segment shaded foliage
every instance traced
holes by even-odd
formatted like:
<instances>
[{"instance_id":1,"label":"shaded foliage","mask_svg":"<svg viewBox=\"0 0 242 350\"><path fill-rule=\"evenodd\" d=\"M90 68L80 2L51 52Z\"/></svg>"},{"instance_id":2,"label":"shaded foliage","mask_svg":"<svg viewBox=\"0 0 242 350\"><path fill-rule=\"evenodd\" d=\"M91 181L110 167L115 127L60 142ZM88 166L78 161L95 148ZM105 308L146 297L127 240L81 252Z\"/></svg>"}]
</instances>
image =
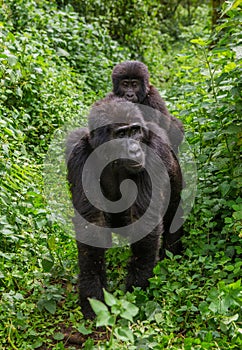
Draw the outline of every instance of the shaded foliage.
<instances>
[{"instance_id":1,"label":"shaded foliage","mask_svg":"<svg viewBox=\"0 0 242 350\"><path fill-rule=\"evenodd\" d=\"M1 92L0 103L4 104L3 113L14 115L14 119L21 122L20 128L25 131L25 137L28 147L45 146L50 138L54 130L64 122L67 118L76 113L83 107L83 101L90 104L100 92L100 97L109 84L109 70L114 64L122 59L122 50L115 42L111 42L105 31L100 29L99 24L88 25L78 20L78 16L68 7L65 12L57 10L55 4L49 4L43 0L37 7L34 1L29 0L24 2L20 1L5 3L0 14L5 21L1 36L1 75L3 87ZM100 75L101 70L104 74Z\"/></svg>"},{"instance_id":2,"label":"shaded foliage","mask_svg":"<svg viewBox=\"0 0 242 350\"><path fill-rule=\"evenodd\" d=\"M132 51L132 58L143 58L145 53L146 46L149 47L150 40L157 38L157 42L166 50L168 41L172 42L179 39L182 33L182 28L193 24L198 17L197 10L199 1L195 0L189 1L184 0L160 1L136 1L132 0L126 1L121 0L114 2L97 0L93 2L70 0L59 0L58 3L61 8L71 3L74 8L88 23L92 23L96 19L103 27L107 28L108 32L112 38L118 41L121 45L129 47Z\"/></svg>"}]
</instances>

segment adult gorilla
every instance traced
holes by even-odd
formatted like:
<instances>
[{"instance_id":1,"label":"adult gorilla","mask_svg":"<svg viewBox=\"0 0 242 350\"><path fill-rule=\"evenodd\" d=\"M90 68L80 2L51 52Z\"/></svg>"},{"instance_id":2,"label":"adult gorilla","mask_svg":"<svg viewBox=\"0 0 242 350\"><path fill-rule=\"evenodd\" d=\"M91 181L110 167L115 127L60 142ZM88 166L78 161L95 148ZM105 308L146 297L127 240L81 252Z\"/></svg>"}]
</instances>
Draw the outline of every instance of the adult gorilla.
<instances>
[{"instance_id":1,"label":"adult gorilla","mask_svg":"<svg viewBox=\"0 0 242 350\"><path fill-rule=\"evenodd\" d=\"M162 256L166 248L175 254L179 254L182 248L180 239L182 234L181 228L173 234L163 226L163 216L172 221L179 205L182 186L182 178L179 164L167 141L166 133L155 124L145 122L141 112L136 105L123 99L116 98L115 100L101 103L91 109L88 119L88 128L78 129L70 134L67 143L67 159L68 175L75 214L73 221L75 225L80 273L79 278L79 296L83 314L87 318L93 318L94 314L87 298L96 298L103 301L103 288L106 288L105 257L105 249L112 246L112 231L117 233L126 238L131 244L132 256L128 266L128 275L126 283L127 290L132 290L132 286L138 286L146 288L158 258L160 249L160 238L163 233ZM127 179L132 181L124 192L122 186ZM89 200L89 193L93 191L93 201ZM100 165L105 164L100 175L99 171ZM118 211L115 205L121 203ZM88 182L90 188L86 188ZM100 187L101 191L96 190Z\"/></svg>"},{"instance_id":2,"label":"adult gorilla","mask_svg":"<svg viewBox=\"0 0 242 350\"><path fill-rule=\"evenodd\" d=\"M171 144L176 154L178 152L178 148L183 138L184 132L182 122L170 114L163 99L161 97L158 91L149 81L149 74L147 66L143 63L139 61L125 61L115 66L112 73L113 91L106 96L104 100L112 100L113 98L120 97L124 98L129 101L140 105L144 106L153 107L153 113L151 108L148 112L147 108L143 107L143 115L146 121L151 121L155 122L167 132ZM160 112L158 114L154 111Z\"/></svg>"}]
</instances>

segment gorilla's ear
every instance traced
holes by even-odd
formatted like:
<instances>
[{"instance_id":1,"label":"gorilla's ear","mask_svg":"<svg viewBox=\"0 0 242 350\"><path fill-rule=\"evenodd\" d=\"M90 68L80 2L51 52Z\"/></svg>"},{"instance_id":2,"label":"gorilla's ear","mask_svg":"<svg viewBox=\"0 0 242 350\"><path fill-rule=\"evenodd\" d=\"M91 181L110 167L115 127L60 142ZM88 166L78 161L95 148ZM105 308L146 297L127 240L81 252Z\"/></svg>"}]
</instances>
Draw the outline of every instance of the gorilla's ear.
<instances>
[{"instance_id":1,"label":"gorilla's ear","mask_svg":"<svg viewBox=\"0 0 242 350\"><path fill-rule=\"evenodd\" d=\"M90 131L89 138L89 143L92 148L92 149L96 149L98 147L102 144L110 140L110 129L111 129L110 125L106 125L97 128Z\"/></svg>"},{"instance_id":2,"label":"gorilla's ear","mask_svg":"<svg viewBox=\"0 0 242 350\"><path fill-rule=\"evenodd\" d=\"M150 84L146 84L145 87L146 91L146 95L147 97L150 91Z\"/></svg>"},{"instance_id":3,"label":"gorilla's ear","mask_svg":"<svg viewBox=\"0 0 242 350\"><path fill-rule=\"evenodd\" d=\"M89 135L88 138L89 143L92 149L95 149L98 145L98 131L96 128L95 130L91 130Z\"/></svg>"}]
</instances>

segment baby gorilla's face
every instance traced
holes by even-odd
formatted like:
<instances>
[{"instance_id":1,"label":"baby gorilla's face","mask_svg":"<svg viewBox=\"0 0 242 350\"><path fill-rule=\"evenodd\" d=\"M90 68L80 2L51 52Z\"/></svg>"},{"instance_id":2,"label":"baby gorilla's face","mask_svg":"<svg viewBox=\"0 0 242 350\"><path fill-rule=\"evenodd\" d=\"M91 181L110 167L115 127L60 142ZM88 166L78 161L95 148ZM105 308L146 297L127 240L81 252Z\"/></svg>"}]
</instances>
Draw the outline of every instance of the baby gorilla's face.
<instances>
[{"instance_id":1,"label":"baby gorilla's face","mask_svg":"<svg viewBox=\"0 0 242 350\"><path fill-rule=\"evenodd\" d=\"M139 96L141 89L141 82L137 79L124 79L120 81L119 86L120 96L131 102L135 103L139 102Z\"/></svg>"}]
</instances>

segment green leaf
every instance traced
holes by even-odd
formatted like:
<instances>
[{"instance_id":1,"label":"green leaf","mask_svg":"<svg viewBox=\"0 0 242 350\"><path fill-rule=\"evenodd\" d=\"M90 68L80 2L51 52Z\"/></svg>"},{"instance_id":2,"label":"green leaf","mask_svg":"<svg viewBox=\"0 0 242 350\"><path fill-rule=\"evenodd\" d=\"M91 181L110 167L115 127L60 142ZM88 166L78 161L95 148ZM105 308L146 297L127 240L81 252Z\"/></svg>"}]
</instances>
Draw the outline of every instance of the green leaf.
<instances>
[{"instance_id":1,"label":"green leaf","mask_svg":"<svg viewBox=\"0 0 242 350\"><path fill-rule=\"evenodd\" d=\"M241 279L237 280L237 281L226 286L228 289L237 290L241 291L240 290L241 286Z\"/></svg>"},{"instance_id":2,"label":"green leaf","mask_svg":"<svg viewBox=\"0 0 242 350\"><path fill-rule=\"evenodd\" d=\"M236 68L236 63L235 62L231 62L225 65L223 70L227 73Z\"/></svg>"},{"instance_id":3,"label":"green leaf","mask_svg":"<svg viewBox=\"0 0 242 350\"><path fill-rule=\"evenodd\" d=\"M19 87L17 87L16 92L17 96L18 95L21 99L23 95L23 92L21 88Z\"/></svg>"},{"instance_id":4,"label":"green leaf","mask_svg":"<svg viewBox=\"0 0 242 350\"><path fill-rule=\"evenodd\" d=\"M233 322L238 320L239 316L239 314L235 314L235 315L228 317L224 317L222 321L223 323L228 325L229 324Z\"/></svg>"},{"instance_id":5,"label":"green leaf","mask_svg":"<svg viewBox=\"0 0 242 350\"><path fill-rule=\"evenodd\" d=\"M38 340L35 340L33 344L32 345L32 346L34 349L39 348L42 346L43 342L41 339L36 339Z\"/></svg>"},{"instance_id":6,"label":"green leaf","mask_svg":"<svg viewBox=\"0 0 242 350\"><path fill-rule=\"evenodd\" d=\"M242 4L242 0L234 0L232 5L232 9L234 9L241 5Z\"/></svg>"},{"instance_id":7,"label":"green leaf","mask_svg":"<svg viewBox=\"0 0 242 350\"><path fill-rule=\"evenodd\" d=\"M96 349L94 346L94 340L92 338L88 338L85 343L84 346L84 350L92 350Z\"/></svg>"},{"instance_id":8,"label":"green leaf","mask_svg":"<svg viewBox=\"0 0 242 350\"><path fill-rule=\"evenodd\" d=\"M174 257L173 253L167 250L166 249L166 254L168 258L172 260Z\"/></svg>"},{"instance_id":9,"label":"green leaf","mask_svg":"<svg viewBox=\"0 0 242 350\"><path fill-rule=\"evenodd\" d=\"M133 345L134 341L134 336L132 332L129 328L121 327L123 328L116 328L114 332L115 336L122 341L126 342L130 341Z\"/></svg>"},{"instance_id":10,"label":"green leaf","mask_svg":"<svg viewBox=\"0 0 242 350\"><path fill-rule=\"evenodd\" d=\"M109 313L101 311L102 312L99 312L97 316L96 325L97 327L108 326L114 326L115 324L115 317Z\"/></svg>"},{"instance_id":11,"label":"green leaf","mask_svg":"<svg viewBox=\"0 0 242 350\"><path fill-rule=\"evenodd\" d=\"M15 65L17 62L17 57L13 55L9 54L7 58L8 62L10 66L15 66Z\"/></svg>"},{"instance_id":12,"label":"green leaf","mask_svg":"<svg viewBox=\"0 0 242 350\"><path fill-rule=\"evenodd\" d=\"M109 314L109 312L107 306L102 302L96 299L93 299L89 298L89 301L91 306L93 310L96 314L97 315L102 312L104 312L108 314Z\"/></svg>"},{"instance_id":13,"label":"green leaf","mask_svg":"<svg viewBox=\"0 0 242 350\"><path fill-rule=\"evenodd\" d=\"M210 132L205 132L204 135L204 140L206 141L211 140L217 137L217 132L216 130L211 132L209 131Z\"/></svg>"},{"instance_id":14,"label":"green leaf","mask_svg":"<svg viewBox=\"0 0 242 350\"><path fill-rule=\"evenodd\" d=\"M242 0L235 0L231 2L230 2L226 9L222 12L221 17L221 18L225 17L223 16L232 9L235 9L242 4Z\"/></svg>"},{"instance_id":15,"label":"green leaf","mask_svg":"<svg viewBox=\"0 0 242 350\"><path fill-rule=\"evenodd\" d=\"M112 294L108 292L104 289L103 288L104 295L104 299L107 305L111 307L112 306L116 304L117 304L117 300Z\"/></svg>"},{"instance_id":16,"label":"green leaf","mask_svg":"<svg viewBox=\"0 0 242 350\"><path fill-rule=\"evenodd\" d=\"M45 301L43 305L44 305L45 309L52 314L55 314L56 310L56 302L53 300L49 300Z\"/></svg>"},{"instance_id":17,"label":"green leaf","mask_svg":"<svg viewBox=\"0 0 242 350\"><path fill-rule=\"evenodd\" d=\"M62 56L67 57L71 55L65 50L59 47L57 49L57 54L58 56Z\"/></svg>"},{"instance_id":18,"label":"green leaf","mask_svg":"<svg viewBox=\"0 0 242 350\"><path fill-rule=\"evenodd\" d=\"M6 38L11 41L14 42L15 40L15 39L14 35L10 32L9 31Z\"/></svg>"},{"instance_id":19,"label":"green leaf","mask_svg":"<svg viewBox=\"0 0 242 350\"><path fill-rule=\"evenodd\" d=\"M55 250L56 246L56 240L54 235L52 235L48 240L48 245L50 249L51 250Z\"/></svg>"},{"instance_id":20,"label":"green leaf","mask_svg":"<svg viewBox=\"0 0 242 350\"><path fill-rule=\"evenodd\" d=\"M242 211L237 211L232 214L232 215L235 220L242 220Z\"/></svg>"},{"instance_id":21,"label":"green leaf","mask_svg":"<svg viewBox=\"0 0 242 350\"><path fill-rule=\"evenodd\" d=\"M128 320L132 322L133 321L133 317L136 316L139 310L138 307L129 302L125 300L123 301L121 301L121 305L124 310L120 314L121 317Z\"/></svg>"},{"instance_id":22,"label":"green leaf","mask_svg":"<svg viewBox=\"0 0 242 350\"><path fill-rule=\"evenodd\" d=\"M92 330L91 330L87 328L82 324L83 325L78 325L74 327L79 331L77 332L79 332L84 335L87 335L92 333Z\"/></svg>"},{"instance_id":23,"label":"green leaf","mask_svg":"<svg viewBox=\"0 0 242 350\"><path fill-rule=\"evenodd\" d=\"M209 44L208 43L202 39L200 38L196 39L194 39L190 40L190 42L201 46L205 46Z\"/></svg>"},{"instance_id":24,"label":"green leaf","mask_svg":"<svg viewBox=\"0 0 242 350\"><path fill-rule=\"evenodd\" d=\"M64 337L63 333L59 332L58 332L54 334L53 337L55 340L63 340L64 338Z\"/></svg>"},{"instance_id":25,"label":"green leaf","mask_svg":"<svg viewBox=\"0 0 242 350\"><path fill-rule=\"evenodd\" d=\"M223 333L227 333L228 329L229 331L230 325L224 324L221 320L220 325L221 330Z\"/></svg>"},{"instance_id":26,"label":"green leaf","mask_svg":"<svg viewBox=\"0 0 242 350\"><path fill-rule=\"evenodd\" d=\"M230 191L231 187L229 183L228 182L224 182L220 184L220 187L221 193L223 197L227 195L226 194Z\"/></svg>"},{"instance_id":27,"label":"green leaf","mask_svg":"<svg viewBox=\"0 0 242 350\"><path fill-rule=\"evenodd\" d=\"M52 268L54 264L54 260L53 260L52 256L48 255L49 256L44 256L41 262L42 264L43 269L45 272L49 272Z\"/></svg>"},{"instance_id":28,"label":"green leaf","mask_svg":"<svg viewBox=\"0 0 242 350\"><path fill-rule=\"evenodd\" d=\"M161 312L161 308L159 304L157 302L153 301L149 301L146 303L145 310L145 314L148 320L154 320L155 314Z\"/></svg>"},{"instance_id":29,"label":"green leaf","mask_svg":"<svg viewBox=\"0 0 242 350\"><path fill-rule=\"evenodd\" d=\"M157 313L154 315L155 321L159 324L161 324L165 322L164 315L161 313Z\"/></svg>"}]
</instances>

